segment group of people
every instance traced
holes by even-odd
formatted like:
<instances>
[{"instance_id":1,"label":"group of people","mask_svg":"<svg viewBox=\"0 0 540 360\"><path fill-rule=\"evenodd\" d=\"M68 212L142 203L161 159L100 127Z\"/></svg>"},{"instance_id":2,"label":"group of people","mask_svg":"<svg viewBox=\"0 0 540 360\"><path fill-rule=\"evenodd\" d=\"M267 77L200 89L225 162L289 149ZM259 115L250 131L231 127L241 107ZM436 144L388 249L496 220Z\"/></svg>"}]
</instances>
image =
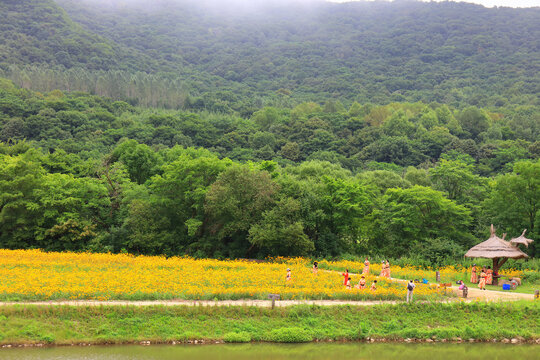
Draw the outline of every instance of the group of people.
<instances>
[{"instance_id":1,"label":"group of people","mask_svg":"<svg viewBox=\"0 0 540 360\"><path fill-rule=\"evenodd\" d=\"M381 272L379 276L383 277L390 278L390 264L388 260L381 262ZM370 268L370 263L368 259L369 258L365 258L363 271L362 274L365 275L369 274Z\"/></svg>"},{"instance_id":2,"label":"group of people","mask_svg":"<svg viewBox=\"0 0 540 360\"><path fill-rule=\"evenodd\" d=\"M366 289L366 277L369 273L370 269L370 263L367 257L364 262L364 266L361 277L356 285L352 285L351 281L352 279L347 268L342 274L344 278L344 285L346 289ZM382 266L380 276L390 278L390 265L388 260L382 262ZM415 286L414 282L410 280L407 285L407 302L412 301L413 293ZM290 268L287 268L286 283L290 283L292 279L292 273ZM316 275L318 272L318 262L313 262L312 273ZM373 280L369 290L373 291L377 290L377 280ZM476 275L476 268L475 270L474 270Z\"/></svg>"},{"instance_id":3,"label":"group of people","mask_svg":"<svg viewBox=\"0 0 540 360\"><path fill-rule=\"evenodd\" d=\"M471 283L477 283L479 288L482 290L486 290L485 286L487 285L491 285L493 282L493 275L494 275L493 271L490 266L485 267L481 267L480 274L478 274L478 270L476 264L473 264L471 271L471 280L470 278Z\"/></svg>"},{"instance_id":4,"label":"group of people","mask_svg":"<svg viewBox=\"0 0 540 360\"><path fill-rule=\"evenodd\" d=\"M351 283L351 278L347 268L343 274L342 272L342 276L344 276L344 286L348 289L353 289L351 288L360 289L365 289L366 287L366 280L364 275L361 275L361 276L357 284L353 286ZM377 280L374 280L371 285L370 289L374 292L377 288Z\"/></svg>"}]
</instances>

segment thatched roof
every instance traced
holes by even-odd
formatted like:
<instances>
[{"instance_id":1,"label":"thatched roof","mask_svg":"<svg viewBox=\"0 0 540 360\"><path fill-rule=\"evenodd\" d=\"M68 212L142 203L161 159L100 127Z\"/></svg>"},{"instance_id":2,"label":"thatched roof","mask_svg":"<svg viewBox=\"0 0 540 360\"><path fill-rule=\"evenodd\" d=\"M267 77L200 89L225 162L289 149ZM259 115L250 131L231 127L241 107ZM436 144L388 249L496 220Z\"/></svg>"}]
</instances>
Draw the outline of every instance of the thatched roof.
<instances>
[{"instance_id":1,"label":"thatched roof","mask_svg":"<svg viewBox=\"0 0 540 360\"><path fill-rule=\"evenodd\" d=\"M521 235L520 237L511 239L510 242L510 243L515 245L522 244L528 247L529 244L533 242L533 241L534 240L525 238L524 234L525 236L526 228Z\"/></svg>"},{"instance_id":2,"label":"thatched roof","mask_svg":"<svg viewBox=\"0 0 540 360\"><path fill-rule=\"evenodd\" d=\"M480 258L514 258L512 259L528 258L528 256L523 252L516 247L513 246L508 242L496 236L494 227L491 224L491 235L489 239L471 248L465 255L465 257Z\"/></svg>"}]
</instances>

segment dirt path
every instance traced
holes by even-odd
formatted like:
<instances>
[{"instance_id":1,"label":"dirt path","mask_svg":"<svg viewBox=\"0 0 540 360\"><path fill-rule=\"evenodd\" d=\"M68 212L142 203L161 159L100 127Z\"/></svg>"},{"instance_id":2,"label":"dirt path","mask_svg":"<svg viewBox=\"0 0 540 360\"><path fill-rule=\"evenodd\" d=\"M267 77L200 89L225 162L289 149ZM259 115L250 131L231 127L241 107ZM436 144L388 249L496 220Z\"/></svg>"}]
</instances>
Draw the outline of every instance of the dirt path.
<instances>
[{"instance_id":1,"label":"dirt path","mask_svg":"<svg viewBox=\"0 0 540 360\"><path fill-rule=\"evenodd\" d=\"M0 302L0 306L19 305L55 306L59 305L64 306L153 306L157 305L166 306L244 306L271 307L271 300L247 300L222 300L218 301L208 300L163 300L133 301L113 300L109 301L87 300L55 301L13 302ZM364 306L369 306L385 304L397 304L405 301L365 301L343 300L279 300L275 302L275 307L285 307L295 305L302 305L334 306L341 305ZM515 293L505 293L507 292L473 289L469 288L469 296L465 301L469 302L478 300L491 301L504 301L533 300L535 296L531 294ZM449 299L441 302L447 302L464 301L459 297L463 294L457 287L453 287L448 290L456 293L458 297Z\"/></svg>"},{"instance_id":2,"label":"dirt path","mask_svg":"<svg viewBox=\"0 0 540 360\"><path fill-rule=\"evenodd\" d=\"M481 290L475 287L468 287L468 299L479 299L489 301L499 301L497 300L506 301L529 300L534 300L534 294L529 294L514 292L509 292L489 290ZM462 291L456 286L452 286L451 289L457 296L462 297ZM391 278L391 280L396 282L407 283L407 280L395 278Z\"/></svg>"},{"instance_id":3,"label":"dirt path","mask_svg":"<svg viewBox=\"0 0 540 360\"><path fill-rule=\"evenodd\" d=\"M222 300L218 301L208 300L160 300L138 301L129 301L115 300L109 301L87 300L59 301L20 302L0 302L0 306L19 305L56 306L56 305L71 306L152 306L158 305L169 306L244 306L271 307L271 300L247 300ZM399 301L366 301L332 300L279 300L275 302L275 307L284 307L303 304L306 305L332 306L341 305L367 306L386 304L397 304Z\"/></svg>"},{"instance_id":4,"label":"dirt path","mask_svg":"<svg viewBox=\"0 0 540 360\"><path fill-rule=\"evenodd\" d=\"M496 291L490 290L481 290L476 288L472 288L468 287L468 298L473 299L479 299L489 301L505 301L528 300L534 300L534 294L529 294L513 292ZM461 297L462 291L457 288L459 287L452 287L452 290Z\"/></svg>"}]
</instances>

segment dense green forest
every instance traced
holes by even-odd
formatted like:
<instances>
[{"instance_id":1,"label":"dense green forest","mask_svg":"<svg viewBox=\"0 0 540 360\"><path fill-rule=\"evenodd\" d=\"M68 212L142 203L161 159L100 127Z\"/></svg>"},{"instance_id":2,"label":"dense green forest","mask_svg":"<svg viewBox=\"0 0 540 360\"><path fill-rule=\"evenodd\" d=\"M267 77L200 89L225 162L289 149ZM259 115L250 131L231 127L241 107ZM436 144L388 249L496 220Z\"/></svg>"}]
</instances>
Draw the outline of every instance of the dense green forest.
<instances>
[{"instance_id":1,"label":"dense green forest","mask_svg":"<svg viewBox=\"0 0 540 360\"><path fill-rule=\"evenodd\" d=\"M64 94L59 91L42 94L16 87L8 79L0 82L0 178L0 246L5 248L36 247L52 250L128 251L136 253L225 257L262 257L270 255L342 256L348 254L421 257L437 263L449 257L460 257L466 248L487 237L489 223L494 223L510 237L519 235L526 227L529 237L537 240L540 223L540 145L538 107L528 106L504 109L496 113L472 106L461 110L443 105L416 103L395 103L379 106L354 104L347 109L332 100L323 105L304 103L291 109L266 107L247 119L235 115L133 107L127 103L81 93Z\"/></svg>"},{"instance_id":2,"label":"dense green forest","mask_svg":"<svg viewBox=\"0 0 540 360\"><path fill-rule=\"evenodd\" d=\"M366 254L377 256L422 258L434 264L461 257L467 248L488 236L491 222L510 239L527 229L527 236L540 242L540 9L489 8L463 3L378 2L341 4L321 2L257 1L222 5L216 0L107 1L103 0L1 0L0 6L0 247L127 252L153 254L257 258L280 255L311 255L325 257ZM537 256L539 246L532 246L526 251Z\"/></svg>"},{"instance_id":3,"label":"dense green forest","mask_svg":"<svg viewBox=\"0 0 540 360\"><path fill-rule=\"evenodd\" d=\"M18 85L40 91L61 90L79 90L127 101L133 105L155 106L234 113L247 117L263 106L291 107L307 101L339 100L348 107L352 102L382 104L394 102L438 102L461 108L471 105L483 107L505 107L510 104L523 105L538 105L540 75L540 9L487 8L466 3L380 2L328 3L324 2L252 1L249 7L215 1L166 0L148 1L52 0L2 1L0 12L9 14L0 25L0 70Z\"/></svg>"}]
</instances>

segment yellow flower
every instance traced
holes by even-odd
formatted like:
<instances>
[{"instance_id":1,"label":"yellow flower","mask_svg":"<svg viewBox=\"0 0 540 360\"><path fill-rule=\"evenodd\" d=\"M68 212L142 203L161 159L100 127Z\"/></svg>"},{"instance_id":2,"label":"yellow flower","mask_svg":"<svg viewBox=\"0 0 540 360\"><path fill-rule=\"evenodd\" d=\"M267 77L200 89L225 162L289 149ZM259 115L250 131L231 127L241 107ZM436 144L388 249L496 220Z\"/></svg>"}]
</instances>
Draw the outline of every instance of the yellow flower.
<instances>
[{"instance_id":1,"label":"yellow flower","mask_svg":"<svg viewBox=\"0 0 540 360\"><path fill-rule=\"evenodd\" d=\"M237 260L192 259L188 257L136 256L126 254L48 253L37 250L0 250L0 292L4 298L39 299L95 299L99 300L118 299L235 299L249 298L266 299L269 293L279 293L282 299L354 299L358 300L381 299L403 299L405 292L404 284L377 277L380 271L380 264L372 264L370 273L366 278L366 289L346 289L343 284L343 277L339 271L325 271L324 268L349 269L351 273L361 273L364 264L349 261L329 262L324 260L319 262L320 270L315 276L311 271L308 259L299 258L274 258L262 263ZM422 278L423 270L391 266L392 276L408 278ZM419 285L415 291L420 298L435 298L442 296L439 289ZM292 269L292 281L287 283L285 279L287 267ZM360 279L359 275L351 274L351 285L356 285ZM378 286L375 292L368 289L375 278ZM457 271L448 269L444 271Z\"/></svg>"}]
</instances>

